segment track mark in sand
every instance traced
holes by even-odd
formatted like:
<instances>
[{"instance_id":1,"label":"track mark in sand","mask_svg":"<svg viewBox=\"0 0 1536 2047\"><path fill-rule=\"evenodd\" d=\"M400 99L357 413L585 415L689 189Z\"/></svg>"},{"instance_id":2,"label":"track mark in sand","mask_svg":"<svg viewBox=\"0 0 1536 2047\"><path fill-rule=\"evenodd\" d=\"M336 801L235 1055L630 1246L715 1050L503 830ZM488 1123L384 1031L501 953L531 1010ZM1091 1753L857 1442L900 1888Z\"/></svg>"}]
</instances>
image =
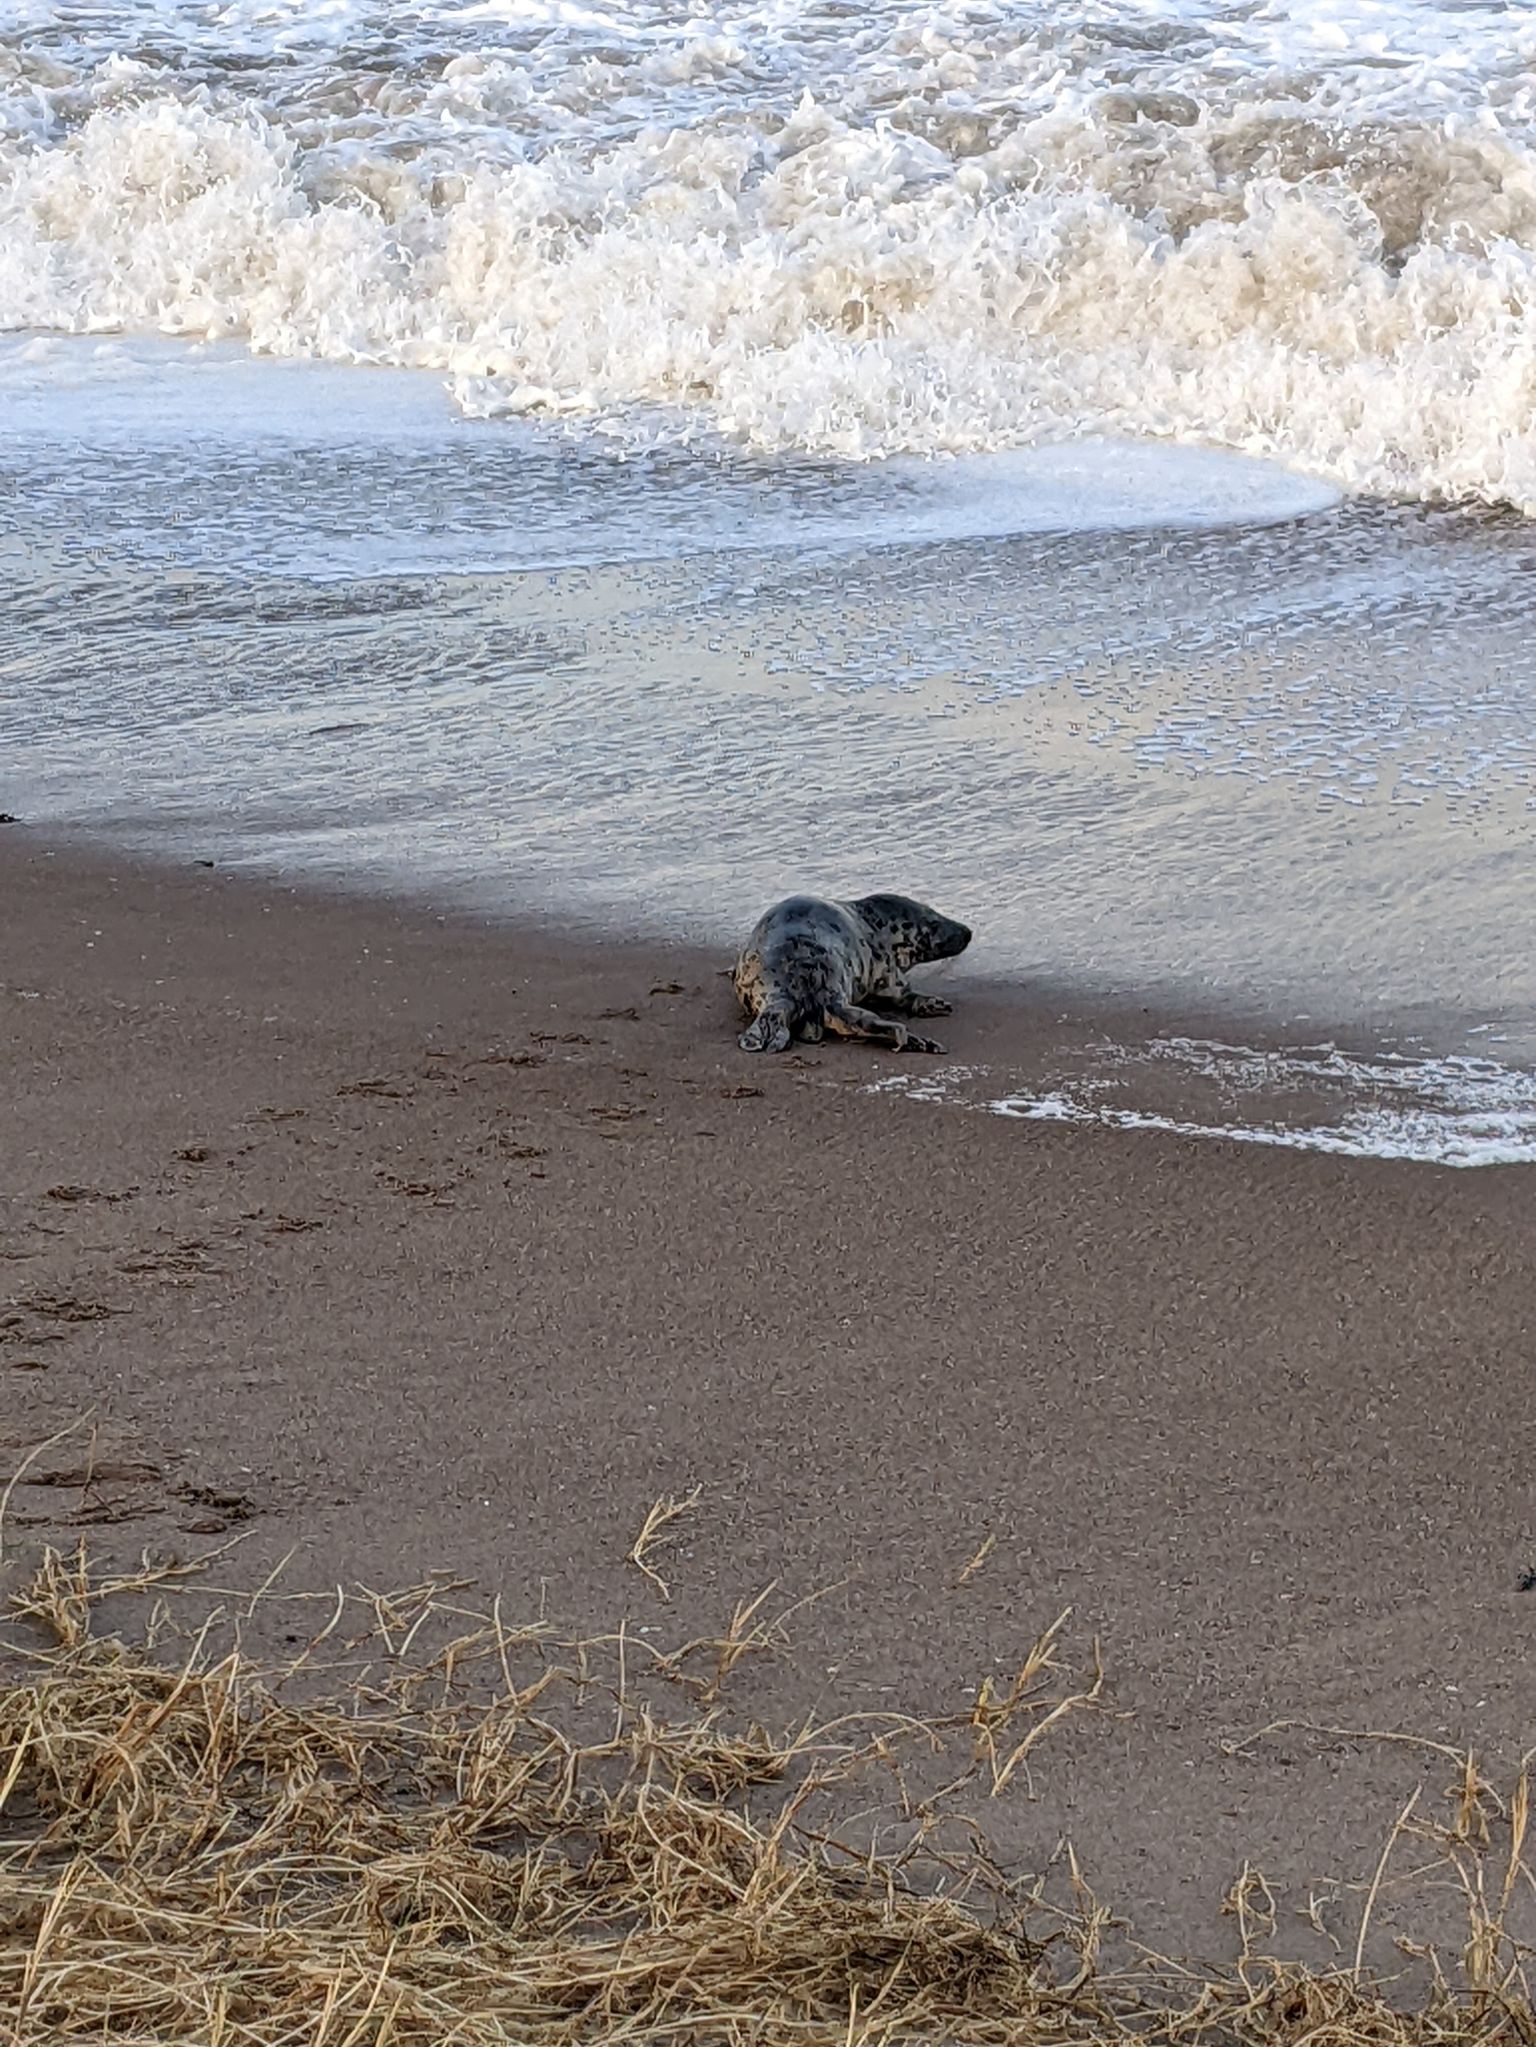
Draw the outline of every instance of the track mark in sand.
<instances>
[{"instance_id":1,"label":"track mark in sand","mask_svg":"<svg viewBox=\"0 0 1536 2047\"><path fill-rule=\"evenodd\" d=\"M729 1100L738 1100L763 1097L764 1089L757 1086L742 1084L720 1089L721 1098Z\"/></svg>"},{"instance_id":2,"label":"track mark in sand","mask_svg":"<svg viewBox=\"0 0 1536 2047\"><path fill-rule=\"evenodd\" d=\"M448 1198L457 1182L457 1177L446 1181L433 1181L422 1179L409 1179L384 1169L376 1169L376 1176L383 1187L394 1193L411 1198L424 1199L436 1206L449 1207L455 1205Z\"/></svg>"},{"instance_id":3,"label":"track mark in sand","mask_svg":"<svg viewBox=\"0 0 1536 2047\"><path fill-rule=\"evenodd\" d=\"M118 1203L130 1199L137 1189L111 1191L92 1186L72 1184L60 1184L46 1188L43 1199L62 1204L77 1204L89 1202Z\"/></svg>"},{"instance_id":4,"label":"track mark in sand","mask_svg":"<svg viewBox=\"0 0 1536 2047\"><path fill-rule=\"evenodd\" d=\"M0 1350L14 1348L24 1351L23 1357L5 1360L12 1370L46 1371L46 1361L35 1354L41 1347L65 1341L70 1325L96 1323L131 1311L126 1308L45 1291L15 1297L0 1306Z\"/></svg>"},{"instance_id":5,"label":"track mark in sand","mask_svg":"<svg viewBox=\"0 0 1536 2047\"><path fill-rule=\"evenodd\" d=\"M267 1216L265 1212L260 1210L242 1215L242 1220L260 1222L269 1235L309 1233L326 1227L324 1222L316 1218L293 1216L280 1212Z\"/></svg>"},{"instance_id":6,"label":"track mark in sand","mask_svg":"<svg viewBox=\"0 0 1536 2047\"><path fill-rule=\"evenodd\" d=\"M309 1111L304 1108L279 1109L272 1107L261 1107L242 1120L246 1124L263 1123L274 1124L301 1119L308 1116Z\"/></svg>"},{"instance_id":7,"label":"track mark in sand","mask_svg":"<svg viewBox=\"0 0 1536 2047\"><path fill-rule=\"evenodd\" d=\"M117 1270L132 1277L162 1279L171 1284L186 1285L195 1277L222 1271L212 1260L206 1240L191 1238L166 1246L148 1248L118 1262Z\"/></svg>"},{"instance_id":8,"label":"track mark in sand","mask_svg":"<svg viewBox=\"0 0 1536 2047\"><path fill-rule=\"evenodd\" d=\"M35 1247L11 1248L0 1251L0 1259L24 1261L45 1255L51 1247L43 1244ZM28 1235L56 1238L64 1237L68 1234L63 1228L56 1228L28 1218L22 1225L22 1231Z\"/></svg>"},{"instance_id":9,"label":"track mark in sand","mask_svg":"<svg viewBox=\"0 0 1536 2047\"><path fill-rule=\"evenodd\" d=\"M676 982L667 982L652 986L648 992L650 997L663 996L676 996L685 992L684 985Z\"/></svg>"},{"instance_id":10,"label":"track mark in sand","mask_svg":"<svg viewBox=\"0 0 1536 2047\"><path fill-rule=\"evenodd\" d=\"M547 1063L548 1055L543 1052L518 1051L510 1053L486 1054L476 1063L487 1065L501 1065L513 1067L534 1067Z\"/></svg>"},{"instance_id":11,"label":"track mark in sand","mask_svg":"<svg viewBox=\"0 0 1536 2047\"><path fill-rule=\"evenodd\" d=\"M24 1344L30 1346L63 1341L65 1332L59 1329L33 1327L26 1315L11 1311L0 1311L0 1346ZM43 1369L39 1362L30 1368Z\"/></svg>"},{"instance_id":12,"label":"track mark in sand","mask_svg":"<svg viewBox=\"0 0 1536 2047\"><path fill-rule=\"evenodd\" d=\"M424 1064L416 1069L415 1078L417 1083L428 1085L442 1092L456 1094L462 1091L462 1077L442 1066ZM444 1061L450 1056L442 1053L429 1053L423 1056L428 1060Z\"/></svg>"},{"instance_id":13,"label":"track mark in sand","mask_svg":"<svg viewBox=\"0 0 1536 2047\"><path fill-rule=\"evenodd\" d=\"M590 1046L593 1041L587 1036L578 1032L566 1032L562 1033L534 1031L528 1035L537 1043L542 1045L553 1044Z\"/></svg>"},{"instance_id":14,"label":"track mark in sand","mask_svg":"<svg viewBox=\"0 0 1536 2047\"><path fill-rule=\"evenodd\" d=\"M133 1430L124 1441L120 1431L110 1431L119 1440L101 1443L93 1429L87 1448L68 1450L58 1446L72 1431L66 1430L51 1442L37 1447L22 1464L13 1483L19 1498L28 1500L38 1511L12 1513L16 1526L99 1527L148 1518L163 1510L164 1462L140 1448ZM43 1504L48 1495L79 1494L75 1503Z\"/></svg>"},{"instance_id":15,"label":"track mark in sand","mask_svg":"<svg viewBox=\"0 0 1536 2047\"><path fill-rule=\"evenodd\" d=\"M102 1455L93 1447L82 1456L21 1471L15 1485L33 1495L78 1493L74 1504L43 1508L41 1498L35 1501L40 1511L12 1515L16 1526L100 1527L192 1512L177 1523L180 1533L217 1534L255 1518L261 1510L257 1502L242 1491L172 1479L177 1460L121 1447Z\"/></svg>"},{"instance_id":16,"label":"track mark in sand","mask_svg":"<svg viewBox=\"0 0 1536 2047\"><path fill-rule=\"evenodd\" d=\"M597 1012L597 1020L605 1020L639 1022L641 1018L637 1007L631 1005L605 1009Z\"/></svg>"},{"instance_id":17,"label":"track mark in sand","mask_svg":"<svg viewBox=\"0 0 1536 2047\"><path fill-rule=\"evenodd\" d=\"M98 1322L130 1311L100 1301L82 1300L73 1296L41 1291L14 1299L8 1304L11 1314L0 1318L0 1325L19 1316L31 1316L53 1321L75 1324Z\"/></svg>"},{"instance_id":18,"label":"track mark in sand","mask_svg":"<svg viewBox=\"0 0 1536 2047\"><path fill-rule=\"evenodd\" d=\"M17 1528L63 1527L67 1528L110 1527L124 1522L149 1520L159 1509L154 1505L137 1498L121 1499L95 1496L86 1498L73 1510L61 1514L39 1513L17 1513L10 1516Z\"/></svg>"},{"instance_id":19,"label":"track mark in sand","mask_svg":"<svg viewBox=\"0 0 1536 2047\"><path fill-rule=\"evenodd\" d=\"M88 1460L78 1464L28 1473L23 1482L30 1486L42 1488L83 1489L103 1483L130 1483L156 1479L163 1475L159 1467L144 1460L124 1459Z\"/></svg>"},{"instance_id":20,"label":"track mark in sand","mask_svg":"<svg viewBox=\"0 0 1536 2047\"><path fill-rule=\"evenodd\" d=\"M180 1532L203 1535L225 1533L232 1527L254 1520L260 1510L247 1495L208 1486L181 1484L170 1489L173 1496L195 1510L193 1518L178 1524Z\"/></svg>"},{"instance_id":21,"label":"track mark in sand","mask_svg":"<svg viewBox=\"0 0 1536 2047\"><path fill-rule=\"evenodd\" d=\"M362 1096L371 1098L401 1100L408 1099L412 1090L386 1078L372 1077L346 1083L335 1090L338 1097Z\"/></svg>"},{"instance_id":22,"label":"track mark in sand","mask_svg":"<svg viewBox=\"0 0 1536 2047\"><path fill-rule=\"evenodd\" d=\"M215 1155L209 1147L198 1144L177 1148L173 1153L173 1157L180 1161L195 1164L210 1163Z\"/></svg>"}]
</instances>

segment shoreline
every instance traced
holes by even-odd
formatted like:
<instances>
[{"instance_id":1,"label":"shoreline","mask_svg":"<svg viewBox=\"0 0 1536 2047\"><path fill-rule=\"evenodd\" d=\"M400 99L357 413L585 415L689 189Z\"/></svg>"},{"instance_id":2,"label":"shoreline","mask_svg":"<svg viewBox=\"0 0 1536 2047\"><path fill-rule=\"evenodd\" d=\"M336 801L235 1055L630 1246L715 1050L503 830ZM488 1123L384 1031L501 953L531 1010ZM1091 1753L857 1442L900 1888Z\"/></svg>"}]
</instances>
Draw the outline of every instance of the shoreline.
<instances>
[{"instance_id":1,"label":"shoreline","mask_svg":"<svg viewBox=\"0 0 1536 2047\"><path fill-rule=\"evenodd\" d=\"M1365 1019L1306 1012L1290 1017L1237 997L1177 1002L1083 982L973 969L964 957L918 972L918 983L955 999L959 1015L942 1031L943 1057L885 1061L872 1091L905 1093L915 1102L1029 1122L1062 1122L1140 1138L1148 1134L1488 1171L1536 1164L1536 1071L1499 1058L1508 1038L1495 1022L1468 1031L1417 1012L1390 1033L1371 1029ZM453 888L400 884L379 873L282 866L270 858L220 863L196 853L197 835L167 830L153 839L12 820L0 834L13 859L140 874L151 884L173 875L207 876L248 903L272 896L400 920L478 945L500 941L517 954L555 952L602 975L611 961L630 955L671 959L685 976L725 982L735 940L708 941L660 921L626 932L620 910L567 910L536 901L495 907ZM737 1012L728 995L714 1013L716 1052L732 1048ZM852 1076L857 1063L828 1070Z\"/></svg>"},{"instance_id":2,"label":"shoreline","mask_svg":"<svg viewBox=\"0 0 1536 2047\"><path fill-rule=\"evenodd\" d=\"M209 874L238 891L301 897L336 908L396 915L461 935L497 933L513 944L552 945L598 959L636 947L692 960L700 971L720 971L733 955L734 939L713 941L659 922L632 933L624 928L622 910L516 902L501 908L440 875L418 886L381 870L296 865L273 854L218 860L195 852L198 833L179 825L128 835L114 828L14 817L0 829L0 850L101 871L119 868L154 877ZM1076 1046L1097 1038L1226 1037L1260 1051L1282 1051L1305 1041L1334 1043L1353 1057L1369 1059L1383 1040L1362 1016L1313 1010L1292 1017L1235 993L1199 1001L1139 1001L1136 994L1087 980L975 967L965 957L922 970L938 993L960 988L966 1012L981 1029L977 1050L992 1055L1000 1019L1023 1031L1028 1052L1058 1032ZM1386 1035L1394 1043L1446 1043L1467 1033L1458 1012L1419 1008Z\"/></svg>"},{"instance_id":3,"label":"shoreline","mask_svg":"<svg viewBox=\"0 0 1536 2047\"><path fill-rule=\"evenodd\" d=\"M6 1547L87 1540L98 1555L202 1551L241 1536L223 1576L250 1590L285 1559L292 1582L397 1585L443 1568L584 1626L715 1628L766 1586L794 1615L742 1694L753 1712L784 1724L813 1709L951 1711L1068 1608L1074 1662L1102 1642L1106 1707L1047 1746L1034 1798L980 1814L1007 1867L1034 1867L1068 1834L1094 1887L1152 1943L1187 1952L1221 1943L1220 1898L1249 1859L1295 1904L1317 1874L1368 1871L1418 1766L1402 1751L1361 1742L1245 1738L1282 1719L1476 1742L1491 1768L1528 1745L1521 1672L1536 1614L1520 1580L1536 1561L1528 1506L1528 1214L1519 1178L956 1115L864 1092L896 1059L817 1047L772 1064L739 1055L717 964L677 949L569 947L391 907L60 850L50 859L12 826L3 833L6 1172L0 1211L0 1377L9 1393L6 1464L82 1417L89 1455L16 1484ZM698 1487L701 1509L668 1557L666 1605L625 1561L651 1504ZM992 1028L983 1002L948 1021L954 1050Z\"/></svg>"}]
</instances>

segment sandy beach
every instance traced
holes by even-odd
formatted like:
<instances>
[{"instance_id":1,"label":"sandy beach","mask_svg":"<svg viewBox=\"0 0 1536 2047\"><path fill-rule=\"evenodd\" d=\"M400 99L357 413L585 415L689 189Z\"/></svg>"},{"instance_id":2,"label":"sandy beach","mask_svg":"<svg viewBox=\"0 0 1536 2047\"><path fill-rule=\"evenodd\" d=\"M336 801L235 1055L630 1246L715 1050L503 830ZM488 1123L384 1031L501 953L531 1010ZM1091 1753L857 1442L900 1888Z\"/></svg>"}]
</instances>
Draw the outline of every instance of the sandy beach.
<instances>
[{"instance_id":1,"label":"sandy beach","mask_svg":"<svg viewBox=\"0 0 1536 2047\"><path fill-rule=\"evenodd\" d=\"M1530 1507L1528 1193L1519 1169L1468 1173L950 1114L862 1091L897 1062L836 1046L769 1063L738 1054L723 961L676 949L570 946L553 929L496 927L97 854L10 825L0 837L5 1077L0 1232L0 1370L7 1464L77 1420L11 1492L5 1524L8 1564L84 1533L96 1554L195 1553L244 1537L220 1568L234 1581L398 1585L440 1567L577 1626L718 1625L736 1600L774 1586L792 1647L746 1680L751 1710L784 1723L833 1703L948 1712L1068 1607L1068 1659L1103 1651L1106 1709L1065 1726L1035 1772L1034 1794L989 1803L984 1822L1009 1867L1038 1867L1068 1834L1094 1887L1151 1942L1212 1951L1229 1939L1218 1906L1246 1859L1282 1886L1368 1869L1418 1767L1411 1751L1303 1733L1245 1739L1281 1718L1475 1743L1491 1760L1524 1746L1536 1538ZM997 994L962 1004L946 1033L956 1055L1024 1057L1054 1020ZM698 1486L701 1504L667 1558L670 1605L625 1560L651 1503Z\"/></svg>"},{"instance_id":2,"label":"sandy beach","mask_svg":"<svg viewBox=\"0 0 1536 2047\"><path fill-rule=\"evenodd\" d=\"M1529 1663L1536 1612L1530 1192L1536 1158L1535 41L1504 0L1317 5L755 0L62 3L0 13L0 2033L36 2047L1386 2047L1529 2047L1536 2035ZM934 1059L821 1042L771 1060L741 1053L728 961L773 900L915 894L975 933L923 986L954 1001Z\"/></svg>"}]
</instances>

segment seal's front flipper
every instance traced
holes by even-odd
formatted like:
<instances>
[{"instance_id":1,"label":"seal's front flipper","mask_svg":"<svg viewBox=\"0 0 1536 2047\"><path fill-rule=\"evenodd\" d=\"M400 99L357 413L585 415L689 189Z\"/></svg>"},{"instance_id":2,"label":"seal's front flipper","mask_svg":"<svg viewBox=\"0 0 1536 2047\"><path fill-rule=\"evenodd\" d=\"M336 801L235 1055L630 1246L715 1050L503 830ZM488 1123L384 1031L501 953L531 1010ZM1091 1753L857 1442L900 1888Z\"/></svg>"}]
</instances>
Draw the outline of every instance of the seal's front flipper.
<instances>
[{"instance_id":1,"label":"seal's front flipper","mask_svg":"<svg viewBox=\"0 0 1536 2047\"><path fill-rule=\"evenodd\" d=\"M942 1055L945 1051L945 1046L940 1042L908 1030L905 1034L901 1049L925 1054Z\"/></svg>"},{"instance_id":2,"label":"seal's front flipper","mask_svg":"<svg viewBox=\"0 0 1536 2047\"><path fill-rule=\"evenodd\" d=\"M952 1005L941 998L917 993L910 988L905 981L893 973L887 976L871 993L868 999L900 1015L921 1017L945 1015L952 1013Z\"/></svg>"},{"instance_id":3,"label":"seal's front flipper","mask_svg":"<svg viewBox=\"0 0 1536 2047\"><path fill-rule=\"evenodd\" d=\"M741 1049L750 1052L782 1052L788 1049L792 1039L792 1019L786 1010L764 1009L740 1036L738 1042Z\"/></svg>"},{"instance_id":4,"label":"seal's front flipper","mask_svg":"<svg viewBox=\"0 0 1536 2047\"><path fill-rule=\"evenodd\" d=\"M869 1041L896 1050L942 1053L945 1047L911 1031L902 1023L849 1003L828 1006L824 1014L825 1027L838 1036Z\"/></svg>"}]
</instances>

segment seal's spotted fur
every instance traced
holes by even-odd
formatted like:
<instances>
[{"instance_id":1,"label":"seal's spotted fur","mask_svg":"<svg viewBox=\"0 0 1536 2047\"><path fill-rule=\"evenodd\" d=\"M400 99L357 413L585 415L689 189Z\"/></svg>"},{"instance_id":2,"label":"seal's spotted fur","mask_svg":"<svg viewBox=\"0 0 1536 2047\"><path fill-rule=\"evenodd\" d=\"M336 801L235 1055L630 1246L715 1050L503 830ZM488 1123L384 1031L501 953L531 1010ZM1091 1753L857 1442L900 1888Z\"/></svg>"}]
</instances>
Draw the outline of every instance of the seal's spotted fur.
<instances>
[{"instance_id":1,"label":"seal's spotted fur","mask_svg":"<svg viewBox=\"0 0 1536 2047\"><path fill-rule=\"evenodd\" d=\"M737 962L733 977L737 995L752 1021L738 1041L744 1050L780 1052L796 1037L817 1041L825 1032L873 1041L893 1049L940 1053L943 1046L910 1030L900 1018L948 1014L949 1003L912 992L905 977L914 966L960 954L970 942L971 930L919 902L895 894L878 894L842 904L799 895L780 902L760 919ZM896 1015L881 1015L862 1005L878 1002Z\"/></svg>"}]
</instances>

